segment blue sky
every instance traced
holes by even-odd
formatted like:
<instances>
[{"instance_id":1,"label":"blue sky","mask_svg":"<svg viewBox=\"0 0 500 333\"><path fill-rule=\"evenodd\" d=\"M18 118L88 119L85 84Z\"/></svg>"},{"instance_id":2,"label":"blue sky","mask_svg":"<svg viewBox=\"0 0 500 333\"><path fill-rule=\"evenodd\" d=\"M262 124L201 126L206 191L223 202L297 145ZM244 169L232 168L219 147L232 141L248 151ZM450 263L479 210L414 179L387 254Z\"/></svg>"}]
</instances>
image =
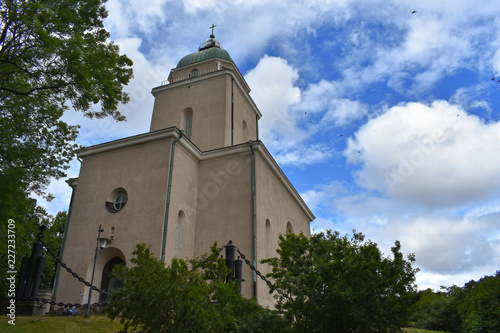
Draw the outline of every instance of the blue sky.
<instances>
[{"instance_id":1,"label":"blue sky","mask_svg":"<svg viewBox=\"0 0 500 333\"><path fill-rule=\"evenodd\" d=\"M345 0L333 1L195 0L175 1L153 0L109 0L106 5L109 15L105 22L114 43L134 61L134 78L127 88L132 101L119 109L129 118L125 124L109 120L89 120L70 110L64 116L65 121L82 125L78 144L92 145L149 131L153 103L151 89L167 79L169 72L183 56L197 51L197 47L211 34L209 28L214 22L216 38L229 53L252 89L251 94L263 115L259 123L260 137L317 217L311 226L316 231L331 229L350 234L353 229L361 231L387 254L395 240L401 240L403 252L415 253L420 271L416 278L419 288L461 285L470 280L493 274L500 266L500 109L500 6L493 1L395 1ZM70 188L61 180L52 183L49 189L58 198L44 205L52 214L68 208ZM68 173L69 178L78 176L79 163L75 159Z\"/></svg>"}]
</instances>

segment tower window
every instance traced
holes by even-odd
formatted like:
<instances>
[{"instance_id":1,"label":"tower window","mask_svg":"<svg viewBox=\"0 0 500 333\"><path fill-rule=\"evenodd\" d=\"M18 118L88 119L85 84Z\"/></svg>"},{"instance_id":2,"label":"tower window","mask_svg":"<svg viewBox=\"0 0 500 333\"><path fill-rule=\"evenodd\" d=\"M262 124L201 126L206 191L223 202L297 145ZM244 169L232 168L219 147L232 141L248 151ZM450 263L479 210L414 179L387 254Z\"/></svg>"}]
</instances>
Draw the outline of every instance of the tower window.
<instances>
[{"instance_id":1,"label":"tower window","mask_svg":"<svg viewBox=\"0 0 500 333\"><path fill-rule=\"evenodd\" d=\"M184 134L187 138L191 140L192 134L193 114L193 108L189 107L183 110L181 114L180 124L180 128L183 129Z\"/></svg>"},{"instance_id":2,"label":"tower window","mask_svg":"<svg viewBox=\"0 0 500 333\"><path fill-rule=\"evenodd\" d=\"M191 139L192 127L192 118L193 118L192 114L188 115L187 115L186 119L185 136L189 139Z\"/></svg>"},{"instance_id":3,"label":"tower window","mask_svg":"<svg viewBox=\"0 0 500 333\"><path fill-rule=\"evenodd\" d=\"M194 68L196 69L194 69L190 72L189 77L194 77L198 75L199 73L198 69Z\"/></svg>"}]
</instances>

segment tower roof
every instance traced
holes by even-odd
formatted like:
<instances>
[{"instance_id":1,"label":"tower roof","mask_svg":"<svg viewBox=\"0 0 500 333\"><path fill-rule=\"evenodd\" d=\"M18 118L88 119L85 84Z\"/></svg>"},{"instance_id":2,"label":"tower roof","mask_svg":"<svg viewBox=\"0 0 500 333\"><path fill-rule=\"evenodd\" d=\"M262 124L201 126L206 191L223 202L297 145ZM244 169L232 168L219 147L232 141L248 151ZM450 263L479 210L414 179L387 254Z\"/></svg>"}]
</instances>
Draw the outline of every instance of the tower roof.
<instances>
[{"instance_id":1,"label":"tower roof","mask_svg":"<svg viewBox=\"0 0 500 333\"><path fill-rule=\"evenodd\" d=\"M228 52L222 48L222 45L216 40L214 35L212 34L204 43L200 44L198 52L187 55L181 59L178 63L176 68L178 68L194 64L195 63L214 58L220 58L229 61L233 62Z\"/></svg>"}]
</instances>

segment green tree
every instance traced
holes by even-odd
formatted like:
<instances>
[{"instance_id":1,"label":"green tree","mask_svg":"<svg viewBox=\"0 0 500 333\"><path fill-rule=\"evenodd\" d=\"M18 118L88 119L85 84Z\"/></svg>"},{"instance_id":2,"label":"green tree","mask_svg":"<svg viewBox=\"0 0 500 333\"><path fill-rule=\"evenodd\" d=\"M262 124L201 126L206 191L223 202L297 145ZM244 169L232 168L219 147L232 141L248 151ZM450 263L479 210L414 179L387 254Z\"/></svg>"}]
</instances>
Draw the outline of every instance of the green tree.
<instances>
[{"instance_id":1,"label":"green tree","mask_svg":"<svg viewBox=\"0 0 500 333\"><path fill-rule=\"evenodd\" d=\"M500 271L497 271L495 276L486 276L478 281L471 280L462 287L454 286L445 288L441 287L446 291L434 292L429 290L418 292L413 319L416 327L458 333L462 332L473 333L491 333L500 331Z\"/></svg>"},{"instance_id":2,"label":"green tree","mask_svg":"<svg viewBox=\"0 0 500 333\"><path fill-rule=\"evenodd\" d=\"M463 331L473 333L487 333L500 332L500 271L497 271L495 276L486 276L478 281L470 281L463 287L464 295L460 300L458 307L458 312L463 321Z\"/></svg>"},{"instance_id":3,"label":"green tree","mask_svg":"<svg viewBox=\"0 0 500 333\"><path fill-rule=\"evenodd\" d=\"M246 299L237 293L237 287L234 282L226 283L225 278L229 272L224 262L219 259L219 252L215 244L212 248L212 252L189 262L182 259L174 258L169 266L165 267L159 260L154 258L145 245L138 245L134 252L133 267L129 268L122 267L117 269L117 276L125 281L123 288L115 292L107 309L108 314L112 319L119 318L124 325L124 333L130 329L145 332L277 332L283 328L281 318L276 314L259 306L255 300Z\"/></svg>"},{"instance_id":4,"label":"green tree","mask_svg":"<svg viewBox=\"0 0 500 333\"><path fill-rule=\"evenodd\" d=\"M29 197L32 192L49 200L54 197L45 190L51 179L65 177L65 172L78 147L74 142L78 133L78 126L69 125L59 119L70 106L90 118L112 117L119 122L126 118L118 111L118 103L126 103L130 99L123 89L132 77L131 60L124 55L120 55L118 47L109 41L109 34L103 27L103 20L107 15L103 0L5 0L0 2L0 226L0 239L6 239L6 226L9 219L16 220L16 245L18 263L24 253L24 244L33 244L38 225L57 223ZM6 247L0 250L0 256L5 255ZM55 243L53 251L59 251Z\"/></svg>"},{"instance_id":5,"label":"green tree","mask_svg":"<svg viewBox=\"0 0 500 333\"><path fill-rule=\"evenodd\" d=\"M51 178L59 178L65 176L64 172L77 147L74 143L77 133L77 126L70 126L59 120L70 101L73 108L91 118L101 118L111 116L118 121L125 120L117 109L119 102L126 103L130 99L123 89L132 76L131 60L119 52L118 46L108 41L109 34L102 26L107 13L101 0L7 0L0 2L0 141L0 184L5 187L19 187L17 193L26 192L47 195L44 191ZM15 185L10 185L13 180Z\"/></svg>"},{"instance_id":6,"label":"green tree","mask_svg":"<svg viewBox=\"0 0 500 333\"><path fill-rule=\"evenodd\" d=\"M448 288L441 287L445 290L436 292L431 289L424 290L417 293L413 312L410 319L414 327L445 332L461 332L462 325L462 321L457 311L457 303L458 295L462 293L462 289L456 286Z\"/></svg>"},{"instance_id":7,"label":"green tree","mask_svg":"<svg viewBox=\"0 0 500 333\"><path fill-rule=\"evenodd\" d=\"M412 296L416 287L414 283L417 270L411 267L415 260L413 255L408 256L408 260L403 259L400 243L396 242L392 250L392 257L383 257L376 244L370 241L364 241L364 235L354 232L352 238L340 237L338 232L328 232L312 235L310 239L301 234L290 234L280 237L278 252L279 257L263 260L272 266L272 272L267 275L275 280L270 291L276 292L277 306L296 332L398 332L407 322Z\"/></svg>"}]
</instances>

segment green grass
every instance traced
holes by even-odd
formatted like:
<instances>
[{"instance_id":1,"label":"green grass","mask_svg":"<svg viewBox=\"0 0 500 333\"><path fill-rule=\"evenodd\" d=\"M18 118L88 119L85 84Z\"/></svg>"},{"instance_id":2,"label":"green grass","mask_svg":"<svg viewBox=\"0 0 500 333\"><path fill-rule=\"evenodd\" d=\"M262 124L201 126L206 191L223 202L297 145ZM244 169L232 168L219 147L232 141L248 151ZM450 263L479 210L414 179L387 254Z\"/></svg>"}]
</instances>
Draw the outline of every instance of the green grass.
<instances>
[{"instance_id":1,"label":"green grass","mask_svg":"<svg viewBox=\"0 0 500 333\"><path fill-rule=\"evenodd\" d=\"M111 321L106 315L91 315L88 319L84 316L80 315L75 317L57 316L44 316L22 317L16 317L15 326L8 323L9 319L7 316L2 316L0 323L0 332L12 332L35 333L77 333L81 332L90 333L115 333L124 327L117 320ZM403 333L445 333L440 331L434 331L412 328L404 328Z\"/></svg>"},{"instance_id":2,"label":"green grass","mask_svg":"<svg viewBox=\"0 0 500 333\"><path fill-rule=\"evenodd\" d=\"M8 323L9 317L3 315L0 321L0 332L47 333L62 333L69 332L110 333L115 333L124 327L117 320L111 321L106 315L92 315L88 318L81 316L68 317L64 316L44 316L22 317L16 317L15 326Z\"/></svg>"},{"instance_id":3,"label":"green grass","mask_svg":"<svg viewBox=\"0 0 500 333\"><path fill-rule=\"evenodd\" d=\"M447 332L439 331L434 331L422 329L412 328L405 328L404 327L403 332L408 333L445 333Z\"/></svg>"}]
</instances>

